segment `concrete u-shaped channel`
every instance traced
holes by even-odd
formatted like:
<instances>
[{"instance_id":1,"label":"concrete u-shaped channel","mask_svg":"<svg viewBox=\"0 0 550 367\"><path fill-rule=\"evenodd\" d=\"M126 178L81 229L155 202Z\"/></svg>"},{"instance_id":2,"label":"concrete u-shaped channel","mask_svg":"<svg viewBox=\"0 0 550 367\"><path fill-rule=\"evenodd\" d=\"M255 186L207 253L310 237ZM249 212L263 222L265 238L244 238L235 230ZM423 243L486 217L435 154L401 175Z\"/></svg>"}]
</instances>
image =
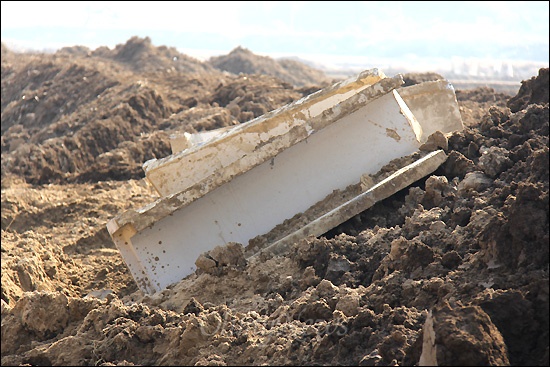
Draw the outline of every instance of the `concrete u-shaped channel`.
<instances>
[{"instance_id":1,"label":"concrete u-shaped channel","mask_svg":"<svg viewBox=\"0 0 550 367\"><path fill-rule=\"evenodd\" d=\"M418 154L434 134L445 135L464 128L452 85L445 80L426 82L403 88L403 76L387 77L379 69L371 69L240 125L195 135L185 134L175 138L172 156L145 162L144 169L147 178L162 197L148 206L121 213L107 223L107 229L141 290L146 293L155 293L195 272L195 260L204 252L231 241L246 245L248 258L265 251L283 255L290 244L307 235L320 235L433 171L447 158L442 149ZM417 161L397 167L393 174L376 182L364 178L373 177L389 162L417 154ZM341 193L341 200L328 200L336 192ZM301 220L292 220L303 213L310 213Z\"/></svg>"}]
</instances>

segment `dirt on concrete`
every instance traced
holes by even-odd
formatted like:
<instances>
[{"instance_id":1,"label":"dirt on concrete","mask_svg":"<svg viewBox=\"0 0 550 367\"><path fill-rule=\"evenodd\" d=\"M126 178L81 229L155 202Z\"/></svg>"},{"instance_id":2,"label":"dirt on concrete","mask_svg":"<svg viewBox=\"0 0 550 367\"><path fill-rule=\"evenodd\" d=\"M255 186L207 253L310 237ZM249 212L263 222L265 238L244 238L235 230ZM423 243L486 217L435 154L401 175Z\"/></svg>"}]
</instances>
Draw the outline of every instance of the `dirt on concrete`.
<instances>
[{"instance_id":1,"label":"dirt on concrete","mask_svg":"<svg viewBox=\"0 0 550 367\"><path fill-rule=\"evenodd\" d=\"M295 243L287 255L245 259L243 244L229 243L198 259L198 271L153 296L140 292L107 231L106 223L119 213L148 204L159 197L145 179L141 165L148 159L170 155L168 136L175 132L195 132L239 124L323 88L304 77L301 83L285 81L265 71L236 74L217 70L213 62L200 62L170 48L153 46L149 40L135 37L113 49L65 48L54 54L18 54L2 45L1 230L1 365L394 365L549 365L549 199L549 129L548 68L523 83L516 96L506 95L487 88L455 91L466 128L448 137L447 160L437 171L319 237L309 237ZM440 76L410 75L405 78L410 83ZM266 59L247 54L248 60L266 65Z\"/></svg>"}]
</instances>

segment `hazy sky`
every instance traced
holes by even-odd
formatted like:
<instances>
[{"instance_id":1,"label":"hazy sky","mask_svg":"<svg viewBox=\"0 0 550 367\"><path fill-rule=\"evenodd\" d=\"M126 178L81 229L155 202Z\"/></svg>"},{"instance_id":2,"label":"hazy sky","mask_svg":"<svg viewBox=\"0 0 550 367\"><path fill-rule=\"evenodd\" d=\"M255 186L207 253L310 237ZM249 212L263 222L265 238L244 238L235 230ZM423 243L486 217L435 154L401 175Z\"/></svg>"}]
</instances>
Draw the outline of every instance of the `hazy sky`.
<instances>
[{"instance_id":1,"label":"hazy sky","mask_svg":"<svg viewBox=\"0 0 550 367\"><path fill-rule=\"evenodd\" d=\"M133 36L150 37L155 46L163 45L177 48L180 52L210 55L227 53L239 45L259 54L282 55L335 55L343 57L369 56L382 58L417 57L471 57L538 61L548 63L549 55L549 2L504 1L428 2L385 2L373 1L357 2L335 1L211 2L196 1L174 2L116 2L1 1L1 35L3 43L40 50L79 45L94 49L100 46L112 47L124 43Z\"/></svg>"}]
</instances>

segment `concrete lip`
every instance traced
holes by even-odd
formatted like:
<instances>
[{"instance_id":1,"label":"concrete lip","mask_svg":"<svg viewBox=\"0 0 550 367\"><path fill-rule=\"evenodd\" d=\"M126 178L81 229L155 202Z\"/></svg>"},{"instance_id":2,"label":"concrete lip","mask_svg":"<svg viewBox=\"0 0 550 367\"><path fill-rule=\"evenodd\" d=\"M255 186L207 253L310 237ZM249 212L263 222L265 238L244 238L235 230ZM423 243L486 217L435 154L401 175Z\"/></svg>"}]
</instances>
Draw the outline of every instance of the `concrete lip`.
<instances>
[{"instance_id":1,"label":"concrete lip","mask_svg":"<svg viewBox=\"0 0 550 367\"><path fill-rule=\"evenodd\" d=\"M180 280L195 271L195 261L202 253L229 242L237 242L246 246L246 255L251 257L265 251L282 255L291 243L311 234L318 236L435 170L446 158L444 151L420 152L432 133L448 134L463 128L453 88L447 81L426 82L410 87L400 88L403 82L400 75L390 78L374 68L243 124L198 136L184 135L184 141L172 145L174 153L169 157L145 162L144 169L147 178L162 197L146 207L121 213L106 224L111 236L141 290L146 293L154 293ZM400 159L408 164L396 165L394 174L378 182L364 178L374 177L386 164ZM329 200L336 192L347 200Z\"/></svg>"}]
</instances>

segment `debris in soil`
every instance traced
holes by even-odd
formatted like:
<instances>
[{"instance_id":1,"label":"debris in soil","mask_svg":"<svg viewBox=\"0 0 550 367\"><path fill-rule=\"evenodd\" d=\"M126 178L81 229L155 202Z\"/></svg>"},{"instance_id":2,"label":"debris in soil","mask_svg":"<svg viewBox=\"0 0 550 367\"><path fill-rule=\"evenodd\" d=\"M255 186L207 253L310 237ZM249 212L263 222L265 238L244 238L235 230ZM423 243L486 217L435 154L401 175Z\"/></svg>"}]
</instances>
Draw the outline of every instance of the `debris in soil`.
<instances>
[{"instance_id":1,"label":"debris in soil","mask_svg":"<svg viewBox=\"0 0 550 367\"><path fill-rule=\"evenodd\" d=\"M447 160L437 171L319 237L308 237L294 244L287 256L268 256L243 262L239 243L204 255L216 263L216 271L201 269L160 293L148 297L138 290L104 226L118 212L153 201L158 195L143 179L141 166L145 159L170 155L168 137L173 132L194 132L238 123L252 114L276 108L310 93L268 75L227 75L164 47L153 47L148 40L133 39L113 50L64 50L52 55L13 53L2 44L2 203L1 233L2 365L419 365L436 361L440 364L549 365L549 318L548 245L549 239L548 68L524 83L515 98L484 89L456 92L467 129L448 136ZM197 65L167 68L174 56Z\"/></svg>"}]
</instances>

